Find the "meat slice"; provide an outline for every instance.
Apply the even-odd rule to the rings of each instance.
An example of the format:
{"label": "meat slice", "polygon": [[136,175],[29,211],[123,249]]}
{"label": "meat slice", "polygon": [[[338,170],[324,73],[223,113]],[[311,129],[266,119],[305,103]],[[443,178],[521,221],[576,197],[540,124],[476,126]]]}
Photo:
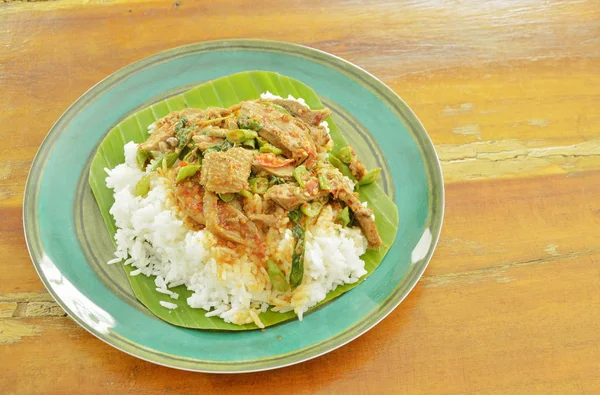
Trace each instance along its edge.
{"label": "meat slice", "polygon": [[[145,142],[140,144],[140,148],[147,151],[155,151],[159,150],[163,151],[167,148],[174,148],[177,144],[176,139],[173,144],[168,144],[171,138],[175,138],[178,125],[183,118],[186,122],[184,126],[199,125],[206,126],[208,121],[215,119],[224,117],[232,114],[231,110],[214,107],[203,110],[194,108],[188,108],[178,111],[172,112],[155,122],[155,128],[153,132]],[[216,122],[217,125],[224,122]]]}
{"label": "meat slice", "polygon": [[215,235],[229,241],[255,247],[262,248],[262,243],[259,231],[255,224],[247,218],[241,210],[234,205],[223,202],[214,192],[206,192],[203,199],[206,228]]}
{"label": "meat slice", "polygon": [[258,121],[262,127],[258,132],[261,137],[282,150],[284,155],[289,158],[293,158],[296,164],[299,164],[306,161],[306,166],[310,169],[316,162],[316,149],[314,143],[306,129],[298,125],[298,121],[290,115],[281,113],[272,107],[257,103],[257,102],[248,101],[242,103],[240,113],[241,117]]}
{"label": "meat slice", "polygon": [[372,210],[362,205],[357,193],[353,191],[345,180],[342,174],[338,169],[331,167],[326,167],[321,170],[321,174],[325,176],[329,185],[329,190],[335,198],[345,203],[353,213],[363,232],[369,243],[369,247],[375,247],[383,244],[374,220]]}
{"label": "meat slice", "polygon": [[248,181],[251,171],[251,167],[253,159],[253,153],[245,149],[236,147],[224,152],[210,152],[205,155],[202,164],[200,183],[205,186],[206,191],[221,193],[232,193],[241,191],[249,188]]}
{"label": "meat slice", "polygon": [[224,138],[205,135],[195,135],[191,138],[194,142],[196,147],[202,151],[206,150],[210,147],[222,144],[225,140]]}
{"label": "meat slice", "polygon": [[311,185],[307,185],[307,188],[304,189],[295,184],[281,184],[279,185],[274,185],[268,189],[264,196],[265,200],[269,201],[270,200],[287,210],[293,210],[302,204],[328,195],[329,193]]}
{"label": "meat slice", "polygon": [[286,109],[292,115],[301,119],[310,125],[314,126],[318,126],[323,120],[330,116],[331,112],[328,108],[317,110],[313,110],[295,100],[287,99],[273,99],[272,102]]}

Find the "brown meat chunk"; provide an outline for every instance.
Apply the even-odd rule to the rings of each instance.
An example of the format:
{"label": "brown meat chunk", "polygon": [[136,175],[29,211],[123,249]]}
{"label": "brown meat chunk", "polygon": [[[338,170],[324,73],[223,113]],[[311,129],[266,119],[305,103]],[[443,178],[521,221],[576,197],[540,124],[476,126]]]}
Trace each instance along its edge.
{"label": "brown meat chunk", "polygon": [[254,223],[248,219],[240,209],[231,204],[223,202],[215,193],[210,192],[206,192],[203,199],[205,220],[207,229],[215,235],[229,241],[242,244],[261,248],[262,244],[260,232]]}
{"label": "brown meat chunk", "polygon": [[275,185],[269,188],[265,194],[264,197],[266,201],[270,200],[287,210],[293,210],[302,204],[328,195],[329,191],[323,191],[318,188],[318,181],[316,181],[307,184],[306,188],[302,188],[295,184],[285,184]]}
{"label": "brown meat chunk", "polygon": [[241,117],[253,119],[259,122],[262,126],[258,133],[263,138],[275,146],[281,149],[286,157],[295,159],[296,165],[306,161],[306,166],[310,168],[316,163],[316,148],[307,130],[298,124],[298,121],[293,117],[287,114],[283,114],[272,107],[250,101],[241,103]]}
{"label": "brown meat chunk", "polygon": [[224,138],[204,135],[195,135],[191,138],[194,141],[195,145],[199,150],[203,151],[213,146],[221,145],[225,140]]}
{"label": "brown meat chunk", "polygon": [[202,164],[200,183],[205,186],[206,190],[218,193],[235,193],[249,188],[248,179],[250,175],[253,156],[251,151],[241,148],[236,147],[224,152],[210,152],[205,155]]}
{"label": "brown meat chunk", "polygon": [[332,194],[335,198],[344,202],[352,211],[363,232],[369,243],[369,247],[375,247],[383,244],[374,220],[372,217],[373,211],[369,208],[362,205],[357,193],[351,190],[340,171],[332,167],[327,167],[322,170],[322,174],[326,177]]}
{"label": "brown meat chunk", "polygon": [[166,147],[174,148],[166,142],[171,138],[175,138],[177,125],[184,116],[187,120],[186,126],[197,125],[201,125],[206,126],[207,120],[218,118],[232,114],[231,110],[220,108],[209,108],[204,110],[192,108],[187,108],[180,111],[175,111],[156,121],[156,127],[154,131],[145,142],[140,144],[140,148],[144,150],[151,151],[159,150],[164,151]]}
{"label": "brown meat chunk", "polygon": [[328,108],[317,110],[313,110],[308,107],[303,105],[295,100],[287,99],[273,99],[272,102],[286,109],[292,115],[301,119],[308,124],[313,126],[317,126],[325,119],[330,116],[331,112]]}

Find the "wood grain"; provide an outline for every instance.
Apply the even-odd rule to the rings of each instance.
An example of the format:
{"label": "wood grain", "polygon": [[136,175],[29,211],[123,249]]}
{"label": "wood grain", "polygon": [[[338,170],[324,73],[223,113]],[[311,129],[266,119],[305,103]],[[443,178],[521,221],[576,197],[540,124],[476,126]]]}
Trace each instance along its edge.
{"label": "wood grain", "polygon": [[[237,0],[222,2],[165,2],[142,0],[88,1],[63,0],[35,3],[11,2],[0,5],[0,254],[0,385],[4,393],[269,393],[291,388],[300,393],[489,394],[529,394],[600,393],[600,113],[600,5],[595,0],[561,1],[392,1],[316,0],[254,3]],[[30,261],[23,236],[21,207],[26,176],[35,152],[52,124],[75,99],[101,79],[133,61],[171,47],[199,41],[235,37],[274,39],[306,44],[350,60],[383,80],[414,109],[435,142],[445,174],[447,199],[445,223],[439,247],[423,279],[400,307],[370,332],[346,346],[316,360],[272,372],[240,375],[207,375],[171,370],[128,356],[94,338],[68,318],[45,291]]]}

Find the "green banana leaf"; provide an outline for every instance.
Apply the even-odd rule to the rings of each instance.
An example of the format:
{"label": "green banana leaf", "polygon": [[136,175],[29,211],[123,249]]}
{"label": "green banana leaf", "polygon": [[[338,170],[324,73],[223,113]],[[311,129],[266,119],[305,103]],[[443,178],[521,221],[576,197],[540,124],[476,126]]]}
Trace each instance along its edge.
{"label": "green banana leaf", "polygon": [[[249,71],[228,76],[204,83],[182,94],[166,99],[138,112],[121,122],[111,130],[101,143],[91,164],[89,182],[110,235],[114,236],[116,229],[115,222],[108,211],[114,202],[113,191],[105,185],[106,174],[103,168],[113,168],[124,161],[123,147],[128,141],[141,142],[148,138],[147,129],[148,125],[171,112],[183,109],[187,107],[204,108],[211,106],[227,107],[245,100],[258,99],[261,93],[268,91],[276,95],[286,97],[290,94],[296,97],[302,97],[311,108],[317,109],[324,108],[316,93],[308,86],[296,80],[273,72]],[[156,316],[174,325],[191,328],[215,330],[229,330],[233,331],[258,329],[253,323],[241,326],[227,323],[218,317],[205,317],[206,310],[188,307],[186,300],[191,294],[183,285],[172,289],[180,295],[178,300],[168,300],[178,305],[178,309],[170,310],[159,305],[159,300],[167,300],[165,296],[155,291],[154,278],[141,275],[128,277],[129,281],[136,297]],[[376,218],[376,224],[385,245],[378,250],[369,250],[362,256],[368,274],[356,283],[338,287],[327,295],[326,299],[312,309],[330,301],[358,285],[377,268],[394,240],[398,224],[398,215],[397,208],[391,199],[386,195],[378,184],[374,183],[360,188],[361,201],[366,201],[374,211]],[[294,312],[278,313],[269,310],[259,316],[266,327],[296,318]],[[327,119],[335,145],[334,152],[347,145],[346,139],[331,119]],[[136,268],[124,266],[127,275]]]}

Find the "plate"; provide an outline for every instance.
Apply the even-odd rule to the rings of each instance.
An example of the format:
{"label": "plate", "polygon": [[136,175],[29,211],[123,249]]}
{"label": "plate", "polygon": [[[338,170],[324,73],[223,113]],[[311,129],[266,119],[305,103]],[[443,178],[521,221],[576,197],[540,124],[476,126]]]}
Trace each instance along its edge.
{"label": "plate", "polygon": [[[223,40],[194,44],[165,51],[127,66],[108,77],[88,91],[68,109],[51,129],[35,157],[27,182],[24,205],[24,227],[28,248],[38,274],[59,305],[80,325],[105,342],[129,354],[162,365],[195,371],[229,373],[266,370],[286,366],[316,357],[343,345],[369,330],[392,311],[409,293],[424,271],[433,253],[441,230],[444,202],[441,170],[433,145],[422,125],[410,109],[392,90],[363,70],[333,55],[296,44],[257,40]],[[384,168],[382,186],[399,207],[400,223],[394,244],[381,264],[365,282],[337,299],[306,315],[303,321],[292,321],[259,331],[236,332],[204,331],[176,327],[156,318],[133,296],[122,267],[105,265],[114,248],[87,183],[90,162],[99,143],[112,127],[133,113],[154,103],[187,90],[205,81],[247,70],[274,71],[301,81],[316,90],[324,104],[333,109],[334,119],[369,167],[380,165]]]}

